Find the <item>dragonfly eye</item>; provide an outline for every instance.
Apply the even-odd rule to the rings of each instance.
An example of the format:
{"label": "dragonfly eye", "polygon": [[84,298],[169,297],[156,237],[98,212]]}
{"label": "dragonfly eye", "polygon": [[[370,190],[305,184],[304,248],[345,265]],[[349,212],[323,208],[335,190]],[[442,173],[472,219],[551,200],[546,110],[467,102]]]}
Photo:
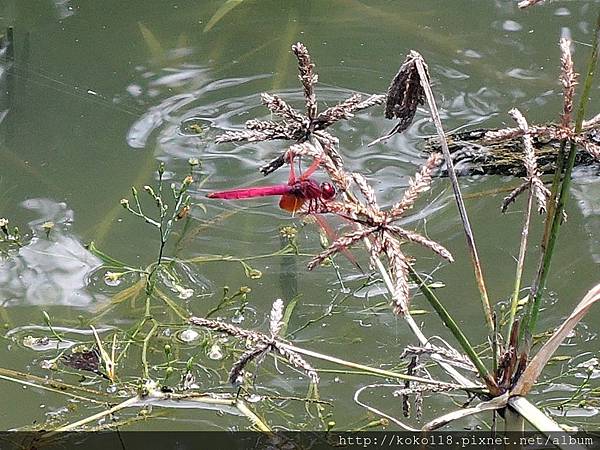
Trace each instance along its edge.
{"label": "dragonfly eye", "polygon": [[329,200],[333,198],[336,194],[336,192],[335,188],[332,184],[327,182],[323,182],[320,187],[321,189],[321,195],[324,200]]}

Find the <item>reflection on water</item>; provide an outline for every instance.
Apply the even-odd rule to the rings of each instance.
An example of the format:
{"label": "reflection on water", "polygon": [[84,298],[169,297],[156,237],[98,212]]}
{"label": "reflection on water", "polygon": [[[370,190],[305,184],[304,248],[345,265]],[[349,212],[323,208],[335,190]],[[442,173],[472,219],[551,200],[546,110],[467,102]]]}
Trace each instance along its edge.
{"label": "reflection on water", "polygon": [[[28,223],[32,233],[31,241],[19,250],[15,257],[0,262],[0,304],[5,307],[31,305],[64,305],[84,308],[97,301],[101,301],[102,297],[87,291],[88,274],[95,268],[101,265],[101,261],[90,253],[77,238],[68,233],[73,219],[73,212],[63,203],[57,203],[48,199],[32,199],[24,202],[23,206],[36,214],[38,218]],[[54,222],[54,227],[47,237],[41,225],[48,221]]]}
{"label": "reflection on water", "polygon": [[146,71],[144,67],[138,67],[141,79],[145,81],[145,86],[138,82],[131,84],[126,88],[127,92],[135,98],[146,102],[150,102],[161,94],[165,95],[163,89],[170,93],[173,88],[179,88],[182,92],[162,100],[159,104],[148,109],[130,128],[127,135],[127,143],[134,148],[144,148],[151,133],[165,122],[175,125],[180,122],[181,118],[177,113],[186,105],[194,101],[206,90],[200,87],[210,82],[208,69],[198,68],[165,69],[161,74],[157,75],[150,71]]}
{"label": "reflection on water", "polygon": [[595,263],[600,264],[600,168],[596,167],[584,172],[580,171],[576,172],[572,187],[572,192],[577,201],[577,203],[585,220],[583,226],[585,231],[586,239],[589,243],[589,251]]}
{"label": "reflection on water", "polygon": [[52,0],[56,9],[57,14],[60,19],[65,19],[75,14],[74,8],[71,4],[71,0]]}

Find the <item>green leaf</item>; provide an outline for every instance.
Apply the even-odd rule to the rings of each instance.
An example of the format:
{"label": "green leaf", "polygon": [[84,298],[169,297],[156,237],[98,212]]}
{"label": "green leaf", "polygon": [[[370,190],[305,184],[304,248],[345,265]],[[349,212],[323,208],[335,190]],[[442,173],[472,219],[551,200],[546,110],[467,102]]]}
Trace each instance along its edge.
{"label": "green leaf", "polygon": [[285,309],[282,321],[283,325],[279,333],[279,336],[285,336],[288,327],[289,321],[291,317],[299,299],[300,299],[301,295],[297,295],[289,302]]}
{"label": "green leaf", "polygon": [[164,51],[161,44],[152,32],[145,25],[138,21],[138,26],[145,42],[148,48],[153,59],[160,60],[164,55]]}
{"label": "green leaf", "polygon": [[95,256],[99,258],[106,264],[114,267],[127,268],[127,264],[124,263],[111,257],[97,248],[95,245],[94,241],[91,241],[89,245],[87,246],[87,250],[91,252]]}
{"label": "green leaf", "polygon": [[210,31],[220,20],[232,10],[236,7],[240,5],[244,0],[227,0],[215,13],[211,18],[205,27],[203,31],[206,32]]}

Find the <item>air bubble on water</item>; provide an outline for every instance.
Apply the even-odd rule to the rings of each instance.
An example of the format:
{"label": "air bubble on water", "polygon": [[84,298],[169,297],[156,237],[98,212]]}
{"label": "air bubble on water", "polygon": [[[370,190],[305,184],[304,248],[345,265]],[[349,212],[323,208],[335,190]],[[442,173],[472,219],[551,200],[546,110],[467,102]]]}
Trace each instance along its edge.
{"label": "air bubble on water", "polygon": [[362,319],[359,319],[358,322],[361,327],[363,327],[367,328],[372,327],[372,324],[366,323],[363,322]]}
{"label": "air bubble on water", "polygon": [[262,400],[263,398],[262,396],[255,394],[251,394],[250,396],[245,399],[250,403],[256,403]]}
{"label": "air bubble on water", "polygon": [[238,312],[234,316],[231,320],[232,323],[238,324],[242,323],[245,319],[244,315]]}
{"label": "air bubble on water", "polygon": [[189,329],[182,331],[179,335],[179,339],[184,342],[189,343],[194,341],[198,339],[199,335],[199,333],[194,330],[190,329]]}
{"label": "air bubble on water", "polygon": [[178,296],[178,298],[185,300],[191,297],[194,293],[193,289],[189,288],[185,289],[186,288],[179,288],[181,289],[177,289],[179,293]]}
{"label": "air bubble on water", "polygon": [[519,31],[522,29],[522,25],[521,25],[517,22],[511,20],[507,20],[503,22],[502,27],[505,31],[510,31],[514,32],[515,31]]}
{"label": "air bubble on water", "polygon": [[114,385],[111,385],[106,388],[106,392],[110,394],[115,394],[113,393],[117,392],[117,386],[113,384]]}
{"label": "air bubble on water", "polygon": [[121,279],[119,278],[114,279],[114,278],[105,277],[104,280],[104,281],[107,286],[114,287],[119,286],[121,283]]}
{"label": "air bubble on water", "polygon": [[213,344],[208,354],[208,357],[213,360],[219,360],[223,358],[223,354],[221,348],[218,344]]}

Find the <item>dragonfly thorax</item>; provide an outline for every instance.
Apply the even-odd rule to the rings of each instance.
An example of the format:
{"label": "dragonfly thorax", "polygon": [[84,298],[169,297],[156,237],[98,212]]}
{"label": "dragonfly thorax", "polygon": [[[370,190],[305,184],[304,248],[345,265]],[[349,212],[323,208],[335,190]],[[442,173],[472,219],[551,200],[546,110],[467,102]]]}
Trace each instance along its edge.
{"label": "dragonfly thorax", "polygon": [[335,195],[335,189],[331,183],[325,182],[318,184],[315,180],[308,178],[310,179],[298,180],[291,185],[291,194],[297,197],[309,200],[315,200],[319,199],[324,200],[331,200]]}

